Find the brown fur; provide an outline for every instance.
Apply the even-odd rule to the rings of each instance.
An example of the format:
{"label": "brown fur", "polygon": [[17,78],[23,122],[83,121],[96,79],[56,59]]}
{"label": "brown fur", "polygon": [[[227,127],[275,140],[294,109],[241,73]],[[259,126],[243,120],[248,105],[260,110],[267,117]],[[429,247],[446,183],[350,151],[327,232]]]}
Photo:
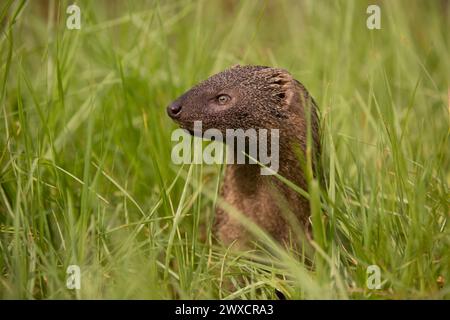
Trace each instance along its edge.
{"label": "brown fur", "polygon": [[[320,151],[319,126],[315,103],[305,88],[286,71],[282,69],[258,66],[236,66],[215,75],[196,86],[177,99],[169,108],[175,104],[182,107],[180,112],[176,116],[168,112],[182,127],[192,131],[194,121],[202,121],[203,129],[216,128],[224,134],[226,129],[280,129],[279,168],[278,173],[305,190],[307,190],[307,180],[298,155],[305,155],[307,143],[307,114],[311,115],[311,129],[313,145],[313,168]],[[291,229],[284,213],[286,209],[290,210],[302,225],[306,227],[310,211],[308,201],[274,176],[260,176],[260,166],[256,164],[228,164],[226,170],[225,177],[220,193],[223,199],[248,217],[280,242],[288,242]],[[229,244],[235,241],[238,247],[245,247],[250,239],[247,229],[221,208],[216,208],[215,233],[223,243]],[[224,92],[233,98],[227,106],[219,106],[214,102],[215,97]],[[306,106],[310,106],[310,113],[306,110]]]}

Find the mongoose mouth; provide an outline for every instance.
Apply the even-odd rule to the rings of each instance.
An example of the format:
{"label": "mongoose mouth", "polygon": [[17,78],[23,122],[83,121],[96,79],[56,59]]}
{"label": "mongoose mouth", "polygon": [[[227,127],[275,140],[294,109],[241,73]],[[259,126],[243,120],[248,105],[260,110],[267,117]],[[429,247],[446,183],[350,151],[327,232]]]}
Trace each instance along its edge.
{"label": "mongoose mouth", "polygon": [[187,130],[192,136],[195,136],[195,134],[194,130],[186,128],[183,129]]}
{"label": "mongoose mouth", "polygon": [[185,130],[188,131],[191,136],[194,136],[202,138],[203,137],[203,133],[200,131],[195,131],[192,127],[192,125],[191,125],[180,123],[180,127]]}

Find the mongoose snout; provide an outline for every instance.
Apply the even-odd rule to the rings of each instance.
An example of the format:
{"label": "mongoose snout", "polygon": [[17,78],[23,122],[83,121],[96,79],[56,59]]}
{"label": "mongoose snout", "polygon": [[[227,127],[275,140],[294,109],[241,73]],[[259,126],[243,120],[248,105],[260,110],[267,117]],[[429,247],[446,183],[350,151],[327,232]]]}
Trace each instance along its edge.
{"label": "mongoose snout", "polygon": [[[194,121],[202,121],[202,131],[209,129],[217,129],[225,135],[227,129],[279,129],[279,174],[305,190],[307,189],[307,181],[304,168],[307,143],[308,126],[310,124],[312,141],[312,163],[315,168],[320,151],[319,123],[316,104],[303,85],[292,77],[290,73],[283,69],[260,66],[236,66],[212,76],[189,90],[167,107],[167,114],[182,127],[193,133]],[[278,241],[287,242],[291,240],[293,230],[285,217],[288,210],[304,227],[310,215],[309,202],[275,176],[260,175],[259,164],[227,164],[225,175],[220,194],[222,199],[244,214]],[[235,242],[238,247],[245,247],[251,239],[247,229],[224,209],[217,207],[213,231],[223,243],[228,244]]]}
{"label": "mongoose snout", "polygon": [[167,109],[168,114],[171,118],[175,118],[180,114],[182,107],[181,102],[177,101],[176,101],[169,105]]}

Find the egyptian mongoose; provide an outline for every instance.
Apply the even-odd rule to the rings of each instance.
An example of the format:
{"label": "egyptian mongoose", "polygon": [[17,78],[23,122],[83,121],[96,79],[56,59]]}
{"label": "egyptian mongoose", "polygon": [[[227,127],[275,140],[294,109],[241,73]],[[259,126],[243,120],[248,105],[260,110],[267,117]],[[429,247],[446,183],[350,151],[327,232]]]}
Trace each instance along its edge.
{"label": "egyptian mongoose", "polygon": [[[316,104],[303,85],[292,77],[290,73],[283,69],[260,66],[236,66],[212,76],[194,87],[182,95],[167,107],[168,115],[182,127],[194,134],[194,121],[202,121],[202,131],[213,128],[218,129],[225,137],[227,129],[279,129],[279,165],[278,174],[307,191],[307,181],[305,169],[307,146],[311,146],[311,167],[316,169],[320,150],[319,123]],[[292,229],[287,221],[286,210],[304,227],[308,224],[310,213],[309,201],[274,175],[261,175],[260,164],[234,164],[227,165],[220,193],[222,199],[244,214],[279,242],[289,242]],[[245,247],[251,237],[246,227],[221,207],[217,207],[213,231],[224,244],[236,243],[237,247]],[[311,142],[307,144],[308,128]]]}

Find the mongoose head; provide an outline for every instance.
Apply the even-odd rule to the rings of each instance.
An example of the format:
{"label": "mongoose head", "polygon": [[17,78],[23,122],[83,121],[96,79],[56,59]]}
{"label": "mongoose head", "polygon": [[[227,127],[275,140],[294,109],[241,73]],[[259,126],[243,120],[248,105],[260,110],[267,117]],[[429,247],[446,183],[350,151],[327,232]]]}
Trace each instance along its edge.
{"label": "mongoose head", "polygon": [[[260,66],[236,66],[214,75],[194,87],[182,95],[167,107],[168,115],[182,127],[193,133],[194,121],[202,121],[202,131],[212,128],[220,130],[224,135],[226,129],[242,129],[246,130],[252,128],[257,129],[261,128],[270,129],[286,126],[286,118],[298,113],[300,102],[300,83],[294,79],[288,72],[282,69]],[[296,100],[299,103],[291,103]]]}

